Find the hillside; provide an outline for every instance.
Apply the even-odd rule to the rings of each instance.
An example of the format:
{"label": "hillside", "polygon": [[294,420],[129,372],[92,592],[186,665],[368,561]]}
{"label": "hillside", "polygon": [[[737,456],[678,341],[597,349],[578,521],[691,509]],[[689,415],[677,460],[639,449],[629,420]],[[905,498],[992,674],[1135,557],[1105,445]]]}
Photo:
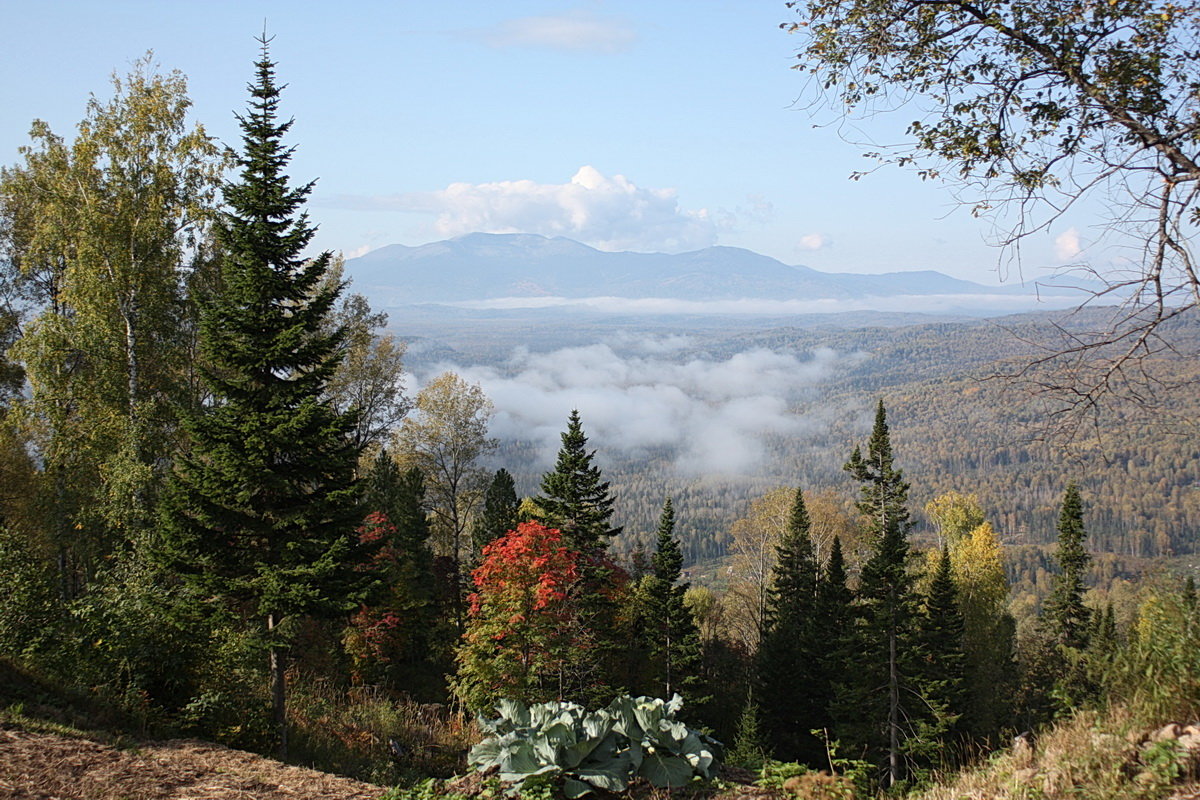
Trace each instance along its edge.
{"label": "hillside", "polygon": [[602,251],[563,237],[548,238],[540,235],[475,233],[414,247],[390,245],[347,261],[347,273],[355,280],[355,289],[367,295],[376,306],[491,300],[499,298],[587,298],[591,297],[662,298],[690,301],[759,299],[780,300],[837,300],[904,295],[1023,296],[1033,297],[1034,286],[988,286],[924,269],[873,275],[821,272],[807,267],[788,265],[764,255],[735,247],[713,247],[677,254]]}

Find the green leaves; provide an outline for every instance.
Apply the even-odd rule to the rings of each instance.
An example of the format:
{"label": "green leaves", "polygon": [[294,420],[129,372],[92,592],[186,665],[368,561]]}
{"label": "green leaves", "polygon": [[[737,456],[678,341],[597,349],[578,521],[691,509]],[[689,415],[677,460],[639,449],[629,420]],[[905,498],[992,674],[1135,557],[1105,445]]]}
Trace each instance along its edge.
{"label": "green leaves", "polygon": [[471,749],[467,762],[476,770],[497,769],[501,780],[522,787],[539,776],[551,774],[562,776],[564,795],[574,799],[597,789],[614,792],[623,791],[634,777],[642,777],[658,788],[683,786],[695,776],[706,778],[714,776],[721,745],[706,735],[693,731],[673,717],[682,708],[682,699],[676,694],[670,701],[625,695],[617,698],[605,709],[589,712],[577,704],[565,702],[540,703],[529,707],[513,700],[497,701],[497,719],[479,718],[480,728],[492,735]]}

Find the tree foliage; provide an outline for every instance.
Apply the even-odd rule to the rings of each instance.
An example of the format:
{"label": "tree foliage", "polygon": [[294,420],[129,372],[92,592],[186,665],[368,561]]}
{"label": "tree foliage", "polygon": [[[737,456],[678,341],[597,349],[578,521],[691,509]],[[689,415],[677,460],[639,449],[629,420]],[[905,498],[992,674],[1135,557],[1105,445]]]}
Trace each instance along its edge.
{"label": "tree foliage", "polygon": [[328,252],[310,260],[301,255],[315,233],[301,209],[312,184],[290,188],[285,170],[293,152],[282,141],[292,123],[278,121],[279,93],[265,39],[247,113],[239,118],[243,135],[239,179],[224,187],[228,211],[220,220],[222,290],[204,302],[200,330],[211,402],[185,421],[191,449],[179,457],[162,513],[161,557],[200,591],[232,602],[267,623],[274,702],[281,751],[286,751],[284,623],[304,614],[336,614],[351,610],[372,578],[356,567],[363,562],[361,541],[354,531],[361,519],[354,473],[359,453],[352,439],[354,415],[339,414],[323,397],[338,367],[341,331],[328,331],[327,321],[340,287],[320,288],[331,258]]}
{"label": "tree foliage", "polygon": [[489,709],[500,697],[530,703],[563,699],[564,675],[573,659],[572,651],[581,645],[575,607],[567,594],[579,576],[578,553],[568,547],[563,533],[535,522],[528,522],[485,547],[483,562],[472,573],[475,591],[469,598],[469,619],[457,657],[458,669],[454,689],[467,705],[476,710]]}
{"label": "tree foliage", "polygon": [[788,4],[801,18],[784,26],[801,37],[799,68],[811,74],[813,87],[843,116],[894,110],[910,115],[905,146],[868,153],[886,162],[916,166],[922,178],[947,177],[962,184],[974,213],[994,215],[1011,228],[1000,243],[1013,244],[1029,233],[1047,229],[1072,207],[1092,196],[1111,211],[1110,227],[1116,242],[1138,253],[1133,267],[1088,270],[1105,283],[1097,297],[1122,306],[1104,328],[1084,337],[1064,337],[1060,350],[1046,359],[1063,363],[1059,377],[1033,371],[1032,379],[1054,389],[1072,388],[1063,411],[1090,412],[1111,393],[1149,399],[1148,390],[1161,378],[1151,358],[1173,345],[1168,322],[1198,306],[1200,287],[1191,241],[1191,228],[1200,218],[1200,108],[1194,91],[1200,80],[1196,43],[1200,36],[1200,14],[1194,6],[1158,0],[1083,3],[1067,0],[1033,2],[934,0],[896,4],[887,0],[797,0]]}

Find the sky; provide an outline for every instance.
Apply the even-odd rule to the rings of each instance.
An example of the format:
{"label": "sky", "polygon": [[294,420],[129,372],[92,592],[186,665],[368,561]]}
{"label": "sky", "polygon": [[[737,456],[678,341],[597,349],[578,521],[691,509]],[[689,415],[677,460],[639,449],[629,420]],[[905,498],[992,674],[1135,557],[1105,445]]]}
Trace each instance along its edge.
{"label": "sky", "polygon": [[[266,2],[262,0],[107,0],[103,2],[0,0],[6,45],[0,68],[0,164],[17,164],[32,120],[39,117],[66,138],[84,115],[89,94],[108,98],[112,72],[123,74],[149,49],[163,71],[178,69],[188,77],[195,118],[223,143],[237,144],[235,112],[244,108],[264,23],[284,91],[281,109],[295,118],[290,140],[297,148],[291,174],[298,180],[317,179],[309,214],[320,227],[314,246],[354,256],[388,244],[416,245],[474,231],[560,234],[604,249],[677,252],[718,244],[745,248],[831,273],[931,269],[985,283],[1028,281],[1077,256],[1088,243],[1088,219],[1069,220],[1026,244],[1019,272],[991,244],[993,228],[958,205],[946,185],[922,182],[913,173],[887,167],[856,181],[848,176],[872,165],[807,101],[794,38],[779,28],[794,17],[781,0],[510,2]],[[906,119],[866,120],[862,131],[881,142],[897,135]]]}

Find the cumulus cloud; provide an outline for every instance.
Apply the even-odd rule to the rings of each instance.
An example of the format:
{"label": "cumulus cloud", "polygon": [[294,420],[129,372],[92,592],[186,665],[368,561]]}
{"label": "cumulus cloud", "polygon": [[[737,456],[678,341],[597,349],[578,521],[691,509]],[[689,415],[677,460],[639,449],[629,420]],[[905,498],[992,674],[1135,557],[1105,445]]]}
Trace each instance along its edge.
{"label": "cumulus cloud", "polygon": [[829,245],[829,241],[827,237],[820,233],[811,233],[801,237],[797,244],[797,249],[804,251],[815,251],[823,249]]}
{"label": "cumulus cloud", "polygon": [[628,21],[613,17],[603,17],[582,11],[567,14],[523,17],[505,20],[491,28],[471,32],[473,36],[495,48],[527,48],[607,54],[628,51],[637,40],[637,34]]}
{"label": "cumulus cloud", "polygon": [[1082,250],[1082,245],[1078,231],[1075,227],[1071,227],[1057,236],[1054,242],[1054,247],[1055,255],[1059,262],[1064,262],[1072,260],[1079,255]]}
{"label": "cumulus cloud", "polygon": [[457,182],[440,191],[403,194],[373,199],[341,199],[354,207],[435,213],[435,232],[441,236],[450,237],[473,232],[498,233],[536,233],[548,236],[565,236],[605,250],[653,250],[677,252],[710,246],[716,242],[717,224],[707,210],[681,210],[675,189],[641,188],[622,175],[606,176],[592,166],[582,166],[566,184],[543,184],[528,180],[505,181],[475,184]]}
{"label": "cumulus cloud", "polygon": [[343,251],[342,255],[347,259],[351,259],[359,257],[366,254],[376,248],[369,244],[365,244],[358,247]]}
{"label": "cumulus cloud", "polygon": [[500,367],[436,365],[430,376],[451,368],[470,381],[479,383],[498,409],[490,431],[500,438],[535,442],[545,465],[552,463],[569,410],[579,409],[592,443],[634,457],[651,452],[672,454],[678,470],[692,474],[752,474],[765,463],[767,440],[775,435],[798,435],[809,429],[809,423],[788,411],[792,401],[828,376],[848,357],[824,348],[805,356],[756,348],[723,359],[683,356],[679,351],[688,345],[683,337],[647,338],[643,346],[627,351],[618,343],[566,348],[540,354],[517,349]]}

